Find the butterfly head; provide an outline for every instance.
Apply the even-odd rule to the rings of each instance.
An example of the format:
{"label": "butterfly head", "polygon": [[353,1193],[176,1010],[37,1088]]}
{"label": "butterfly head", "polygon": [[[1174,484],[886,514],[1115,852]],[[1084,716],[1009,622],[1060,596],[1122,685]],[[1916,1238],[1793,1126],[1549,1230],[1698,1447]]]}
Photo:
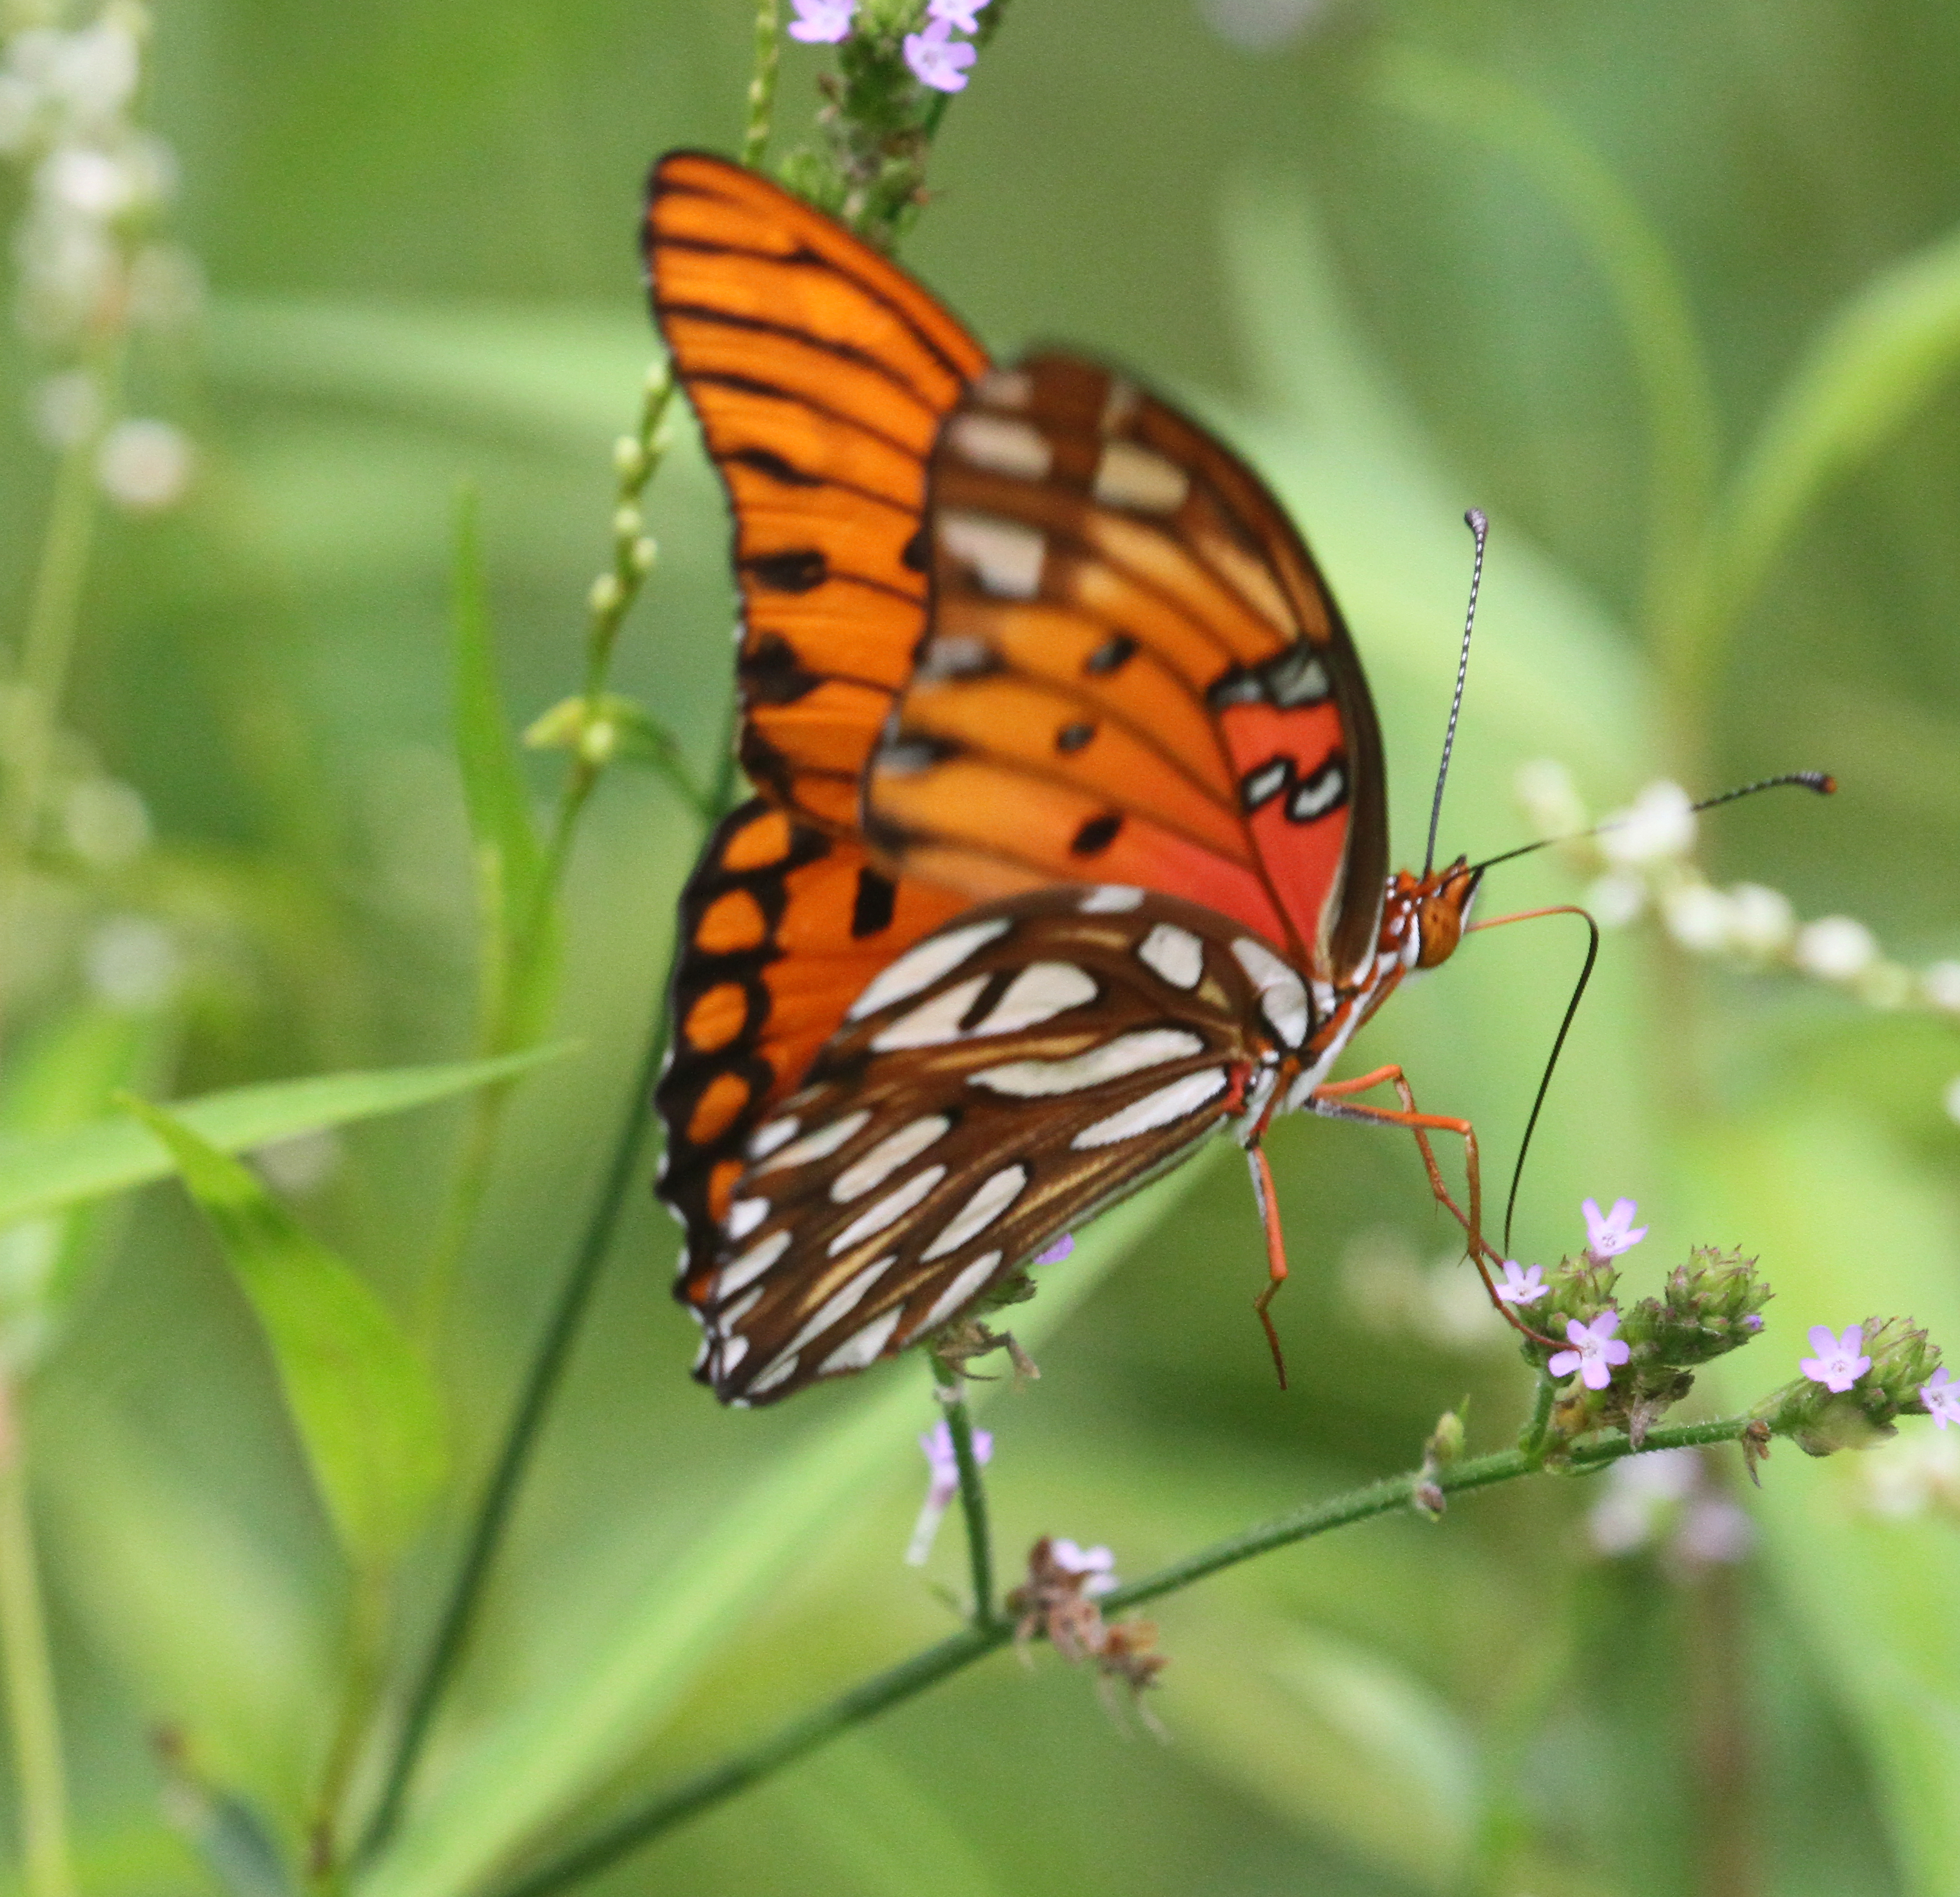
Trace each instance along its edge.
{"label": "butterfly head", "polygon": [[1397,877],[1395,896],[1402,899],[1399,906],[1392,899],[1391,909],[1400,906],[1411,918],[1412,937],[1404,937],[1405,953],[1413,949],[1411,966],[1421,969],[1433,969],[1447,960],[1460,944],[1468,911],[1481,881],[1482,869],[1459,856],[1453,863],[1419,877],[1405,871]]}

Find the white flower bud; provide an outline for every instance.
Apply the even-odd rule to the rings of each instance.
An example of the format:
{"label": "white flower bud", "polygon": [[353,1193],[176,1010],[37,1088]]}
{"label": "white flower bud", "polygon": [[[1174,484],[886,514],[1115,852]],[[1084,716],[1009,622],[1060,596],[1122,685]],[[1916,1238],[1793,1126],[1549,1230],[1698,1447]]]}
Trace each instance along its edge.
{"label": "white flower bud", "polygon": [[1870,931],[1857,920],[1844,916],[1830,916],[1806,925],[1797,934],[1793,955],[1799,968],[1823,980],[1850,982],[1865,972],[1878,957],[1877,944]]}
{"label": "white flower bud", "polygon": [[1932,964],[1921,973],[1920,985],[1924,999],[1931,1005],[1946,1012],[1960,1014],[1960,961],[1945,960]]}
{"label": "white flower bud", "polygon": [[651,571],[657,560],[657,544],[651,536],[642,536],[634,543],[629,555],[634,571],[643,577]]}
{"label": "white flower bud", "polygon": [[1631,807],[1611,820],[1612,827],[1602,829],[1599,839],[1600,850],[1609,861],[1624,867],[1640,867],[1685,855],[1691,848],[1696,835],[1696,819],[1688,793],[1672,782],[1661,781],[1646,786],[1637,796]]}
{"label": "white flower bud", "polygon": [[613,457],[616,470],[622,480],[635,481],[644,474],[647,465],[647,457],[638,441],[632,435],[622,435],[615,441]]}
{"label": "white flower bud", "polygon": [[62,812],[62,832],[69,848],[85,862],[103,869],[122,867],[138,858],[148,846],[153,836],[151,820],[142,797],[129,785],[110,778],[91,778],[76,785],[66,797]]}
{"label": "white flower bud", "polygon": [[589,609],[595,616],[606,616],[618,611],[622,602],[623,593],[619,580],[613,573],[600,574],[593,582],[588,594]]}
{"label": "white flower bud", "polygon": [[101,487],[113,501],[134,513],[154,513],[167,508],[180,499],[189,484],[194,456],[189,439],[172,425],[156,419],[131,419],[117,424],[104,438],[97,457],[97,475]]}
{"label": "white flower bud", "polygon": [[1645,885],[1637,877],[1616,872],[1596,879],[1586,893],[1586,905],[1603,928],[1622,927],[1637,918],[1646,905],[1647,893]]}
{"label": "white flower bud", "polygon": [[1736,947],[1755,956],[1767,957],[1781,953],[1788,947],[1795,934],[1794,912],[1787,898],[1774,889],[1752,883],[1739,883],[1729,889],[1731,941]]}
{"label": "white flower bud", "polygon": [[182,960],[170,934],[156,921],[138,915],[110,917],[94,931],[84,948],[84,965],[88,982],[99,998],[112,1006],[133,1011],[145,1011],[162,1006],[173,998],[181,981]]}
{"label": "white flower bud", "polygon": [[623,504],[616,509],[612,519],[612,530],[615,538],[620,540],[630,540],[641,535],[644,527],[644,517],[638,507],[630,504]]}
{"label": "white flower bud", "polygon": [[1513,781],[1514,795],[1529,822],[1545,836],[1564,836],[1585,829],[1588,814],[1567,768],[1558,760],[1546,759],[1528,762],[1519,768]]}
{"label": "white flower bud", "polygon": [[1732,934],[1732,906],[1727,896],[1703,882],[1687,881],[1668,890],[1661,899],[1662,916],[1669,934],[1679,945],[1694,953],[1717,953],[1729,944]]}
{"label": "white flower bud", "polygon": [[34,181],[37,191],[53,204],[83,218],[105,222],[117,216],[135,201],[138,187],[128,168],[104,151],[87,146],[64,146],[51,151],[37,170]]}

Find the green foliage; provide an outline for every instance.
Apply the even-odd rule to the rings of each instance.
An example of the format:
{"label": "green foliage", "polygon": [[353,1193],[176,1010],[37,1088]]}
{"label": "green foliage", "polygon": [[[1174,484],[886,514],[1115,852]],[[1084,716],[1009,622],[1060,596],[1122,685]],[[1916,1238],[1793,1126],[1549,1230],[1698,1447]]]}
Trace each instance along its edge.
{"label": "green foliage", "polygon": [[301,1227],[247,1168],[198,1136],[184,1120],[137,1100],[125,1103],[167,1148],[189,1193],[207,1218],[261,1327],[319,1493],[351,1562],[368,1568],[398,1553],[419,1525],[444,1475],[446,1434],[441,1399],[426,1367],[365,1281]]}

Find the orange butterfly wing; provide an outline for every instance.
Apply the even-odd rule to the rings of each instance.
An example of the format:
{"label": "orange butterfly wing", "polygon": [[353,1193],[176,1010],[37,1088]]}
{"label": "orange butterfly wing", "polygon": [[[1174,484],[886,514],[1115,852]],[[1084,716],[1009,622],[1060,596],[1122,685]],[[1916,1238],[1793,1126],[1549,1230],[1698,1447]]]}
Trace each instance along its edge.
{"label": "orange butterfly wing", "polygon": [[881,873],[860,843],[829,836],[759,798],[740,807],[715,829],[680,898],[679,924],[682,945],[669,1001],[673,1041],[654,1100],[667,1131],[659,1190],[687,1230],[679,1295],[696,1302],[750,1132],[768,1111],[795,1087],[865,985],[907,947],[966,906],[966,899]]}
{"label": "orange butterfly wing", "polygon": [[1196,900],[1255,928],[1322,980],[1348,976],[1373,952],[1387,871],[1386,796],[1379,732],[1358,659],[1337,608],[1297,532],[1255,476],[1210,436],[1165,404],[1099,366],[1051,355],[982,377],[943,430],[931,465],[931,630],[866,780],[867,834],[902,868],[988,896],[1066,881],[1131,883]]}
{"label": "orange butterfly wing", "polygon": [[644,240],[654,314],[730,497],[743,620],[737,675],[743,718],[740,755],[751,779],[811,823],[839,835],[858,831],[861,772],[925,626],[928,592],[922,530],[928,460],[941,424],[988,358],[959,323],[905,273],[824,215],[753,172],[710,156],[680,151],[662,158],[652,175]]}

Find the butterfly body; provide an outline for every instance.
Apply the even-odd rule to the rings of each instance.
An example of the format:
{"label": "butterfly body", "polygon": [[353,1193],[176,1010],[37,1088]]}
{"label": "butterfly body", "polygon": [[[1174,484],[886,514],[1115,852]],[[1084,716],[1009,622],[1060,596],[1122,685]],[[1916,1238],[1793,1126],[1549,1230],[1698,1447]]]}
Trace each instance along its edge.
{"label": "butterfly body", "polygon": [[1275,1110],[1358,1111],[1323,1090],[1332,1061],[1410,969],[1441,961],[1455,946],[1475,879],[1462,869],[1389,877],[1381,743],[1358,654],[1310,554],[1263,484],[1208,432],[1125,377],[1077,357],[1048,353],[1002,368],[898,267],[778,187],[721,161],[678,153],[655,168],[646,235],[654,309],[731,500],[741,595],[740,756],[761,794],[718,826],[682,899],[673,1050],[657,1099],[669,1134],[660,1190],[688,1230],[678,1293],[705,1327],[698,1374],[727,1402],[766,1402],[890,1355],[956,1320],[1058,1237],[1224,1129],[1255,1143]]}

